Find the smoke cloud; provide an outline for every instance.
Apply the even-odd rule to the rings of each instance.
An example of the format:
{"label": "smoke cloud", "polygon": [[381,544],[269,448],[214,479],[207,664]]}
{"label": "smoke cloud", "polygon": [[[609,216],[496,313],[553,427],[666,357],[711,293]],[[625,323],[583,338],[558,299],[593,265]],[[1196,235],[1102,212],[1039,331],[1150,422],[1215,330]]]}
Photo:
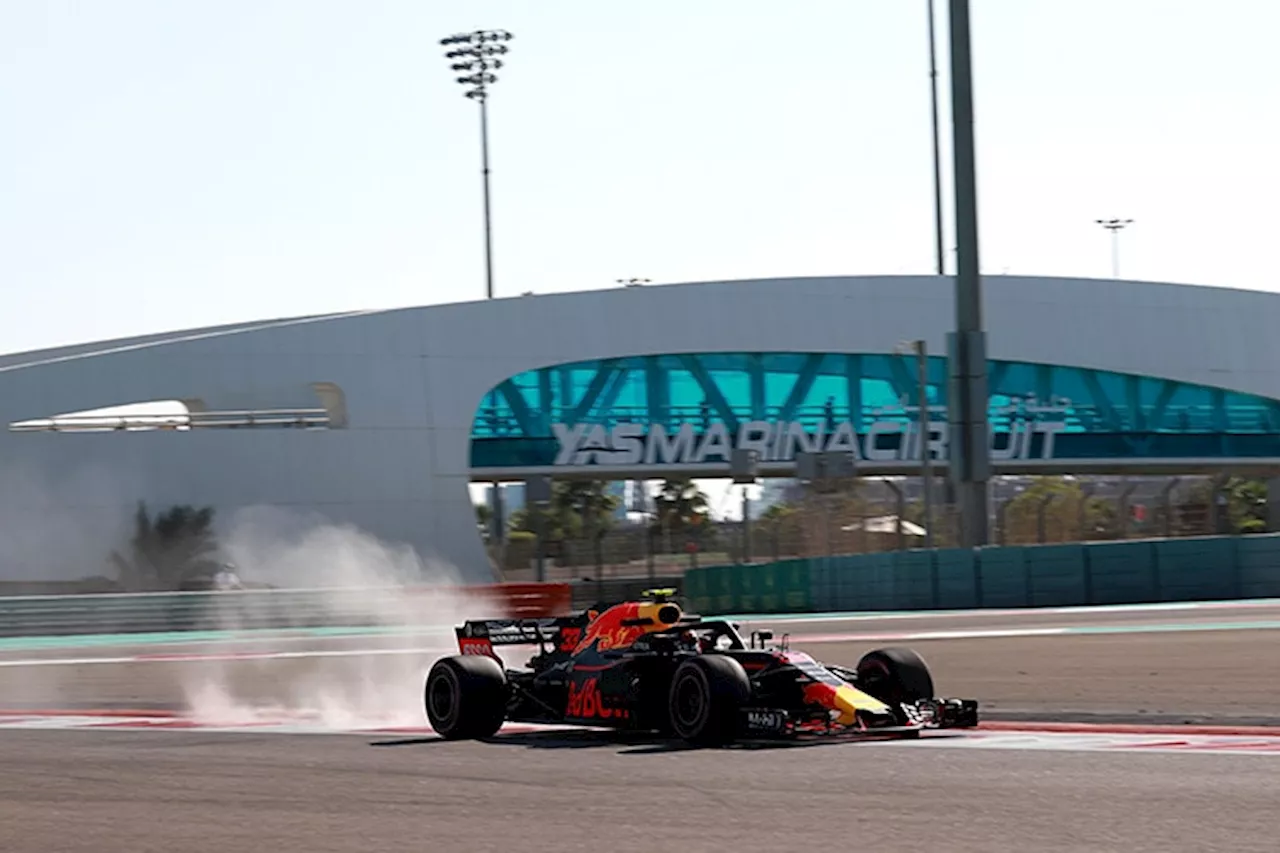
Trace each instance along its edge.
{"label": "smoke cloud", "polygon": [[[287,612],[273,605],[273,615],[299,627],[318,617],[371,628],[396,629],[387,633],[289,643],[288,652],[304,648],[331,656],[204,662],[181,668],[181,687],[188,709],[199,722],[228,724],[295,718],[336,729],[382,726],[420,726],[426,722],[421,698],[425,676],[434,660],[457,651],[453,628],[466,618],[501,614],[499,603],[459,589],[459,574],[454,567],[425,559],[408,546],[384,542],[352,526],[332,525],[319,516],[272,508],[253,508],[233,515],[220,539],[245,582],[312,591],[307,600],[323,611]],[[238,628],[250,614],[236,606],[241,597],[234,593],[218,597],[228,606],[218,608],[218,628]],[[283,647],[270,641],[245,643],[245,651],[274,651]]]}
{"label": "smoke cloud", "polygon": [[[81,652],[49,651],[48,656],[114,657],[124,654],[285,653],[283,658],[116,663],[84,666],[14,666],[0,670],[2,705],[14,708],[176,708],[209,725],[298,720],[334,730],[391,726],[423,726],[426,722],[422,698],[425,675],[438,657],[458,652],[453,628],[466,619],[503,615],[503,603],[462,587],[457,567],[423,556],[407,545],[384,541],[352,525],[335,524],[318,514],[271,507],[252,507],[215,520],[220,548],[249,587],[274,586],[267,592],[196,594],[190,599],[208,601],[195,610],[197,629],[228,631],[230,639],[213,645],[103,646]],[[62,576],[83,576],[92,556],[103,566],[104,544],[127,539],[132,507],[120,501],[106,472],[85,473],[77,483],[103,493],[103,529],[82,535],[74,524],[62,529],[58,500],[27,471],[9,479],[0,496],[6,519],[26,518],[10,536],[0,536],[0,553],[20,563],[62,566]],[[351,625],[362,633],[340,635],[320,625]],[[529,651],[521,647],[505,657],[509,663],[522,663]],[[266,626],[287,628],[284,636],[252,630]],[[306,607],[297,607],[298,590],[307,590]]]}

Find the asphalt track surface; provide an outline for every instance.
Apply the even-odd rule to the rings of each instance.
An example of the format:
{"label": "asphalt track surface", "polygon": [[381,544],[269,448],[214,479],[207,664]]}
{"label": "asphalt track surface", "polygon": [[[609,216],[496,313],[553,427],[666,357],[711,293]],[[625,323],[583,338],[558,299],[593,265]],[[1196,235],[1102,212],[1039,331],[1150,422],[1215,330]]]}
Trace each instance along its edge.
{"label": "asphalt track surface", "polygon": [[[940,694],[978,698],[988,719],[1124,722],[1189,722],[1243,725],[1280,723],[1280,603],[1245,603],[1223,607],[1214,606],[982,612],[743,621],[743,633],[762,627],[790,633],[792,646],[834,663],[853,665],[864,652],[881,645],[910,645],[928,660]],[[406,720],[421,720],[420,686],[432,659],[456,649],[446,628],[431,634],[316,638],[192,645],[153,645],[121,648],[10,650],[0,653],[0,706],[11,708],[185,708],[219,703],[238,706],[314,707],[317,703],[358,713],[375,710]],[[511,661],[523,664],[524,649],[512,652]]]}
{"label": "asphalt track surface", "polygon": [[1274,758],[925,749],[917,745],[848,744],[753,750],[687,751],[584,735],[511,736],[505,743],[450,743],[428,739],[161,733],[0,732],[0,846],[8,853],[213,853],[268,849],[281,853],[405,850],[469,851],[650,851],[656,848],[745,853],[837,849],[1003,853],[1007,851],[1276,851],[1280,781]]}
{"label": "asphalt track surface", "polygon": [[[1280,756],[1083,751],[1067,749],[932,749],[928,743],[850,744],[702,751],[590,732],[511,733],[490,743],[445,743],[431,736],[274,734],[194,731],[0,731],[0,851],[219,851],[272,847],[280,853],[387,849],[625,851],[674,845],[687,850],[779,851],[838,846],[885,850],[1008,851],[1197,850],[1280,850]],[[1280,724],[1280,605],[1215,609],[989,613],[798,621],[771,626],[820,658],[848,664],[875,645],[911,645],[923,653],[936,673],[939,692],[979,698],[988,718]],[[435,644],[439,637],[353,637],[264,643],[0,653],[0,705],[7,707],[188,707],[194,702],[213,715],[248,706],[326,705],[336,720],[380,710],[421,723],[420,676],[437,651],[401,652]],[[262,654],[334,652],[331,656],[232,658],[247,651]],[[159,654],[183,657],[106,663],[78,661]],[[184,659],[212,653],[228,659]]]}

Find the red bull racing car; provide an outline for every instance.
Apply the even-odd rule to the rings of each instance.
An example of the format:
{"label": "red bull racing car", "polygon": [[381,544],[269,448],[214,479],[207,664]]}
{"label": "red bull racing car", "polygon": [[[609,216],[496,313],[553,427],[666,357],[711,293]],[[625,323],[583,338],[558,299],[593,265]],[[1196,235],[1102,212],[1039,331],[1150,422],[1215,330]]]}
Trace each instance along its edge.
{"label": "red bull racing car", "polygon": [[[734,623],[686,614],[664,589],[635,600],[559,618],[473,620],[456,628],[460,654],[437,660],[427,675],[424,694],[425,711],[432,728],[445,739],[475,739],[493,736],[505,722],[577,725],[658,733],[701,746],[725,745],[736,740],[838,733],[910,737],[928,728],[974,727],[978,723],[977,701],[934,697],[933,681],[925,662],[910,649],[886,648],[865,653],[854,670],[822,662],[788,648],[785,638],[774,646],[772,631],[755,631],[745,641]],[[538,651],[521,670],[504,665],[494,647],[536,644]]]}

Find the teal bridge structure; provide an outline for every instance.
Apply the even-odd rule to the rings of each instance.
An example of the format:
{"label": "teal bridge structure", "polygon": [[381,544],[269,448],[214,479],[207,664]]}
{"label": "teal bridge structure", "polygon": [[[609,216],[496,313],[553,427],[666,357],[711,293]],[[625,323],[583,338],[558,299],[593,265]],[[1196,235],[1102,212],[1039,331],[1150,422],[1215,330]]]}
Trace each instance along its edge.
{"label": "teal bridge structure", "polygon": [[[627,435],[646,435],[658,427],[667,438],[685,429],[697,442],[717,430],[736,443],[746,424],[784,424],[786,430],[830,437],[842,423],[860,438],[855,448],[866,468],[887,472],[918,467],[920,456],[911,436],[919,424],[917,356],[911,354],[786,352],[694,352],[599,359],[533,369],[507,379],[486,394],[471,423],[470,465],[478,476],[550,472],[565,476],[588,475],[602,463],[566,460],[564,437],[577,427],[576,439],[609,452],[609,437],[619,425],[636,425]],[[1240,467],[1274,468],[1280,461],[1280,400],[1165,379],[1074,367],[995,360],[989,362],[989,412],[996,472],[1193,471]],[[934,355],[927,364],[929,420],[933,431],[946,429],[947,360]],[[728,470],[723,454],[675,466],[708,477]],[[1031,443],[1015,453],[1007,450],[1019,431],[1031,436]],[[790,466],[778,453],[763,466],[780,472]],[[878,432],[874,451],[866,443],[871,432]]]}

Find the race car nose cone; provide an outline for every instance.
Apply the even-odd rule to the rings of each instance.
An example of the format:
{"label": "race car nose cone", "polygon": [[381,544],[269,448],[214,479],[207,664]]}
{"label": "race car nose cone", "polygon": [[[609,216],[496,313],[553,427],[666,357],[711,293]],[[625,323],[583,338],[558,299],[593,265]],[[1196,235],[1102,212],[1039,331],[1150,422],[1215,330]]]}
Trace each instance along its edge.
{"label": "race car nose cone", "polygon": [[890,713],[890,708],[882,702],[850,685],[835,686],[819,683],[810,685],[806,690],[806,698],[832,710],[838,714],[837,721],[844,725],[851,725],[856,721],[858,712],[863,711],[877,714]]}
{"label": "race car nose cone", "polygon": [[851,723],[859,710],[875,713],[887,713],[891,710],[887,705],[864,692],[848,685],[842,685],[836,688],[834,700],[836,706],[842,713],[842,722],[846,719]]}

